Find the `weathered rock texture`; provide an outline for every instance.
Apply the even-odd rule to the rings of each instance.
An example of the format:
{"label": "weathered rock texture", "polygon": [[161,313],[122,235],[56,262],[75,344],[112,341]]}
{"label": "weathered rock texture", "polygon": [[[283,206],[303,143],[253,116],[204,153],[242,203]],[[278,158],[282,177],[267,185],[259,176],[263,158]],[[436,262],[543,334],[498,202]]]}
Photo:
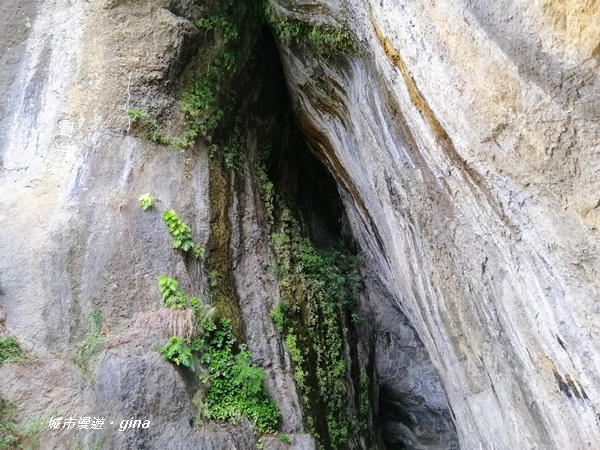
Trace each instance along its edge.
{"label": "weathered rock texture", "polygon": [[[1,302],[7,314],[6,326],[30,352],[32,361],[17,367],[6,364],[0,367],[0,396],[17,404],[21,418],[37,418],[55,411],[62,417],[106,417],[102,431],[66,430],[43,432],[43,448],[75,448],[78,443],[91,448],[105,436],[105,448],[202,448],[213,449],[254,448],[257,439],[251,425],[193,427],[195,416],[191,401],[199,381],[163,360],[156,351],[169,336],[156,283],[162,273],[179,279],[181,288],[191,295],[205,295],[208,291],[204,267],[173,252],[168,232],[161,220],[162,211],[173,208],[193,228],[195,240],[204,246],[209,238],[210,218],[208,151],[200,146],[186,155],[132,136],[126,113],[128,107],[143,107],[156,116],[166,116],[176,109],[176,86],[186,75],[184,68],[210,50],[201,46],[201,35],[191,21],[198,10],[192,1],[93,1],[3,2],[0,8],[3,93],[0,133],[0,252]],[[297,449],[313,448],[312,438],[303,435],[302,417],[288,359],[268,313],[275,303],[276,285],[264,286],[268,278],[266,233],[253,224],[255,192],[250,189],[235,200],[246,205],[231,211],[239,251],[233,254],[241,267],[234,275],[245,278],[238,288],[249,324],[262,323],[260,330],[249,326],[248,344],[269,373],[268,385],[282,412],[281,432],[297,433],[294,443]],[[74,366],[74,353],[90,328],[89,314],[96,309],[102,312],[103,346],[85,377]],[[152,421],[149,430],[118,431],[119,422],[131,418]],[[150,191],[156,199],[155,207],[145,212],[139,207],[137,197]],[[225,195],[235,196],[233,187]]]}
{"label": "weathered rock texture", "polygon": [[463,448],[592,448],[600,442],[599,399],[598,301],[600,297],[599,231],[600,197],[600,106],[599,49],[600,7],[596,2],[461,2],[382,2],[345,1],[311,2],[278,1],[277,16],[349,30],[356,38],[360,54],[321,59],[305,46],[285,41],[280,48],[289,84],[301,112],[301,124],[313,147],[332,170],[346,196],[346,203],[355,233],[374,267],[425,345],[441,379]]}
{"label": "weathered rock texture", "polygon": [[[444,0],[435,2],[338,0],[304,2],[277,0],[274,15],[351,31],[358,52],[321,57],[305,43],[280,40],[280,51],[301,128],[338,183],[353,232],[365,256],[362,355],[373,355],[382,439],[392,448],[457,448],[473,449],[594,448],[600,441],[600,315],[600,80],[600,4],[592,1],[553,2]],[[4,0],[0,5],[0,181],[0,280],[7,327],[32,355],[25,364],[0,366],[0,396],[19,404],[20,420],[57,411],[62,417],[99,416],[108,419],[103,432],[45,431],[43,448],[74,448],[79,443],[91,447],[105,435],[107,448],[254,448],[256,439],[250,426],[193,428],[192,398],[198,382],[162,360],[155,351],[167,337],[155,280],[163,273],[179,278],[186,293],[203,294],[208,287],[203,268],[173,253],[159,213],[172,207],[192,226],[197,242],[209,243],[211,212],[208,154],[200,145],[186,156],[132,136],[125,110],[141,106],[160,118],[173,117],[173,130],[181,125],[176,104],[178,90],[208,50],[192,21],[197,11],[192,0],[42,0]],[[306,437],[288,355],[268,313],[278,299],[257,190],[249,164],[247,179],[230,178],[227,189],[233,286],[239,299],[249,347],[268,372],[269,389],[283,411],[281,431],[295,434],[296,449],[314,449],[312,438]],[[89,329],[88,313],[101,310],[105,345],[86,377],[73,365],[73,353]],[[117,423],[131,417],[153,421],[150,430],[118,432]],[[138,195],[150,191],[158,200],[154,209],[144,213],[137,204]],[[248,164],[256,156],[250,130]],[[266,439],[265,448],[281,448],[277,439]]]}

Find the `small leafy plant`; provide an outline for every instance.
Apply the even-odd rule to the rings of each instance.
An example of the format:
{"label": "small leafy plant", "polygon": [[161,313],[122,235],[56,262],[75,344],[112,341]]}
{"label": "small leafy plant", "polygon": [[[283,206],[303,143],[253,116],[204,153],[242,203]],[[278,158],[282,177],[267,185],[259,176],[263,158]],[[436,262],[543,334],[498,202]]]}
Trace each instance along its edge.
{"label": "small leafy plant", "polygon": [[166,224],[173,238],[173,248],[177,250],[181,250],[196,258],[201,257],[204,253],[204,249],[196,245],[192,239],[191,227],[181,220],[173,210],[169,210],[164,213],[162,218],[164,223]]}
{"label": "small leafy plant", "polygon": [[178,289],[178,281],[172,278],[163,275],[159,278],[158,283],[159,289],[163,297],[164,306],[177,309],[186,307],[187,303],[186,298],[184,292]]}
{"label": "small leafy plant", "polygon": [[284,301],[280,301],[274,309],[270,311],[269,316],[275,324],[277,329],[280,333],[284,333],[285,330],[289,328],[286,324],[287,307],[287,303]]}
{"label": "small leafy plant", "polygon": [[5,361],[12,363],[16,363],[20,362],[24,359],[22,350],[19,343],[15,337],[11,336],[0,339],[0,365]]}
{"label": "small leafy plant", "polygon": [[146,194],[141,195],[138,200],[140,205],[143,210],[147,210],[153,207],[154,203],[154,198],[150,193],[146,193]]}
{"label": "small leafy plant", "polygon": [[17,408],[15,404],[0,397],[0,450],[24,449],[31,450],[40,448],[40,431],[42,427],[42,420],[35,420],[23,426],[16,423],[15,418]]}
{"label": "small leafy plant", "polygon": [[127,114],[132,124],[138,127],[145,135],[148,139],[162,145],[169,145],[173,142],[165,135],[165,131],[158,124],[157,120],[150,116],[148,112],[139,108],[132,108],[127,111]]}
{"label": "small leafy plant", "polygon": [[89,317],[90,321],[90,329],[86,335],[84,340],[77,348],[75,354],[75,362],[76,364],[84,374],[88,371],[91,361],[95,358],[102,347],[105,343],[105,338],[102,334],[102,319],[100,310],[97,309],[92,311]]}
{"label": "small leafy plant", "polygon": [[173,335],[169,340],[159,351],[165,360],[173,362],[177,365],[181,365],[193,371],[195,370],[194,362],[192,354],[192,351],[189,346],[189,341],[186,339],[181,339]]}

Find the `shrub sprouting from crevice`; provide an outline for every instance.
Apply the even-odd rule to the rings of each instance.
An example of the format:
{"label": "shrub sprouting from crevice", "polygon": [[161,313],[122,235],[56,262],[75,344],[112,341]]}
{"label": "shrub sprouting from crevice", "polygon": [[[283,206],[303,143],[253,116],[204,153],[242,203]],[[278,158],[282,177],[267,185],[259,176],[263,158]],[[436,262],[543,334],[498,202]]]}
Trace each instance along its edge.
{"label": "shrub sprouting from crevice", "polygon": [[17,339],[13,336],[10,336],[0,339],[0,365],[4,362],[14,363],[18,363],[23,361],[24,357],[23,352],[19,343]]}
{"label": "shrub sprouting from crevice", "polygon": [[278,407],[270,398],[265,385],[266,374],[264,370],[252,362],[252,355],[244,344],[239,344],[234,336],[230,320],[224,317],[216,323],[214,319],[215,309],[201,303],[197,296],[190,299],[178,288],[178,282],[172,278],[164,276],[159,279],[159,285],[165,306],[178,309],[187,308],[193,311],[195,320],[194,333],[188,337],[172,336],[166,344],[159,351],[164,359],[192,371],[196,371],[196,361],[207,369],[199,372],[200,379],[211,387],[205,395],[195,399],[195,407],[203,412],[199,415],[203,418],[234,423],[243,416],[251,420],[260,433],[271,433],[275,431],[280,415]]}

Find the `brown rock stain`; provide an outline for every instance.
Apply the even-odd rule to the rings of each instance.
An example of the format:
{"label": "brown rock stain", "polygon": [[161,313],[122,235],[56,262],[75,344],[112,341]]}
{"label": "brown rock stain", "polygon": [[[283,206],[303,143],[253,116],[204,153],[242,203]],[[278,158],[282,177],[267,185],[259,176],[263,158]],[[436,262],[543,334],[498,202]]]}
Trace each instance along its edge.
{"label": "brown rock stain", "polygon": [[458,153],[452,140],[419,90],[400,54],[393,46],[389,39],[384,36],[375,19],[371,16],[371,21],[378,39],[385,53],[393,64],[400,70],[409,94],[412,103],[429,125],[437,140],[445,154],[455,167],[462,169],[472,183],[474,187],[480,191],[496,214],[507,225],[513,228],[514,224],[510,223],[508,218],[490,190],[486,186],[484,177],[478,172]]}
{"label": "brown rock stain", "polygon": [[401,56],[391,43],[388,38],[384,36],[375,19],[371,18],[372,23],[379,41],[388,57],[395,66],[399,69],[401,73],[410,96],[411,101],[427,122],[439,141],[451,141],[448,134],[443,127],[420,92],[409,72]]}
{"label": "brown rock stain", "polygon": [[221,158],[210,158],[210,195],[211,207],[210,238],[206,265],[210,278],[211,305],[216,308],[217,318],[229,318],[235,335],[239,342],[245,342],[245,330],[232,270],[231,225],[229,218],[229,212],[233,195],[231,194],[232,186],[231,174],[225,168]]}
{"label": "brown rock stain", "polygon": [[311,94],[311,101],[317,109],[339,119],[343,122],[345,117],[347,117],[349,113],[348,109],[342,97],[346,95],[345,91],[341,85],[335,80],[327,75],[323,77],[319,77],[313,82],[303,85],[303,91]]}
{"label": "brown rock stain", "polygon": [[581,399],[582,398],[575,384],[575,383],[569,374],[565,374],[565,378],[568,384],[571,388],[571,389],[577,398]]}
{"label": "brown rock stain", "polygon": [[[578,399],[582,401],[588,399],[588,397],[583,387],[579,381],[575,380],[567,372],[564,376],[561,376],[554,361],[546,356],[548,360],[550,365],[556,382],[559,388],[559,390],[569,397],[573,395]],[[576,386],[579,385],[579,388]]]}

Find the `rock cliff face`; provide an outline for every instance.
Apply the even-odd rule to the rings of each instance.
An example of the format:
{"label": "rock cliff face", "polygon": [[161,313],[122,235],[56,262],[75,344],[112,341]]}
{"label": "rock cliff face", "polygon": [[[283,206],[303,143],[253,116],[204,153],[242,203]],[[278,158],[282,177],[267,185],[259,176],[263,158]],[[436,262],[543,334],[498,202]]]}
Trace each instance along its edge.
{"label": "rock cliff face", "polygon": [[598,54],[599,6],[592,3],[462,2],[313,2],[301,5],[292,1],[279,1],[276,10],[281,16],[351,31],[357,42],[359,54],[341,59],[319,59],[292,42],[282,44],[282,57],[292,95],[303,113],[301,123],[308,140],[330,168],[342,190],[354,231],[373,266],[422,340],[441,378],[463,448],[586,448],[597,444],[600,432],[597,413],[599,264],[598,260],[599,168],[599,99]]}
{"label": "rock cliff face", "polygon": [[[174,208],[193,229],[196,242],[206,246],[212,221],[208,153],[205,147],[184,155],[134,136],[126,113],[129,107],[146,108],[156,115],[169,115],[176,106],[176,89],[185,68],[210,50],[192,21],[198,12],[192,1],[110,2],[3,2],[1,19],[11,26],[2,27],[3,85],[1,148],[1,263],[2,303],[7,314],[6,327],[31,354],[21,366],[3,364],[0,379],[0,396],[18,405],[20,421],[50,415],[76,418],[89,416],[107,418],[102,431],[48,430],[43,434],[43,448],[95,448],[102,441],[106,448],[253,448],[257,440],[251,426],[242,423],[238,428],[209,426],[193,432],[195,414],[191,401],[200,382],[162,359],[156,351],[168,336],[156,278],[165,273],[180,280],[180,288],[193,295],[207,293],[206,271],[197,263],[189,264],[173,251],[160,212]],[[269,384],[282,412],[281,432],[298,433],[296,447],[310,449],[311,439],[302,435],[302,417],[289,365],[283,357],[282,344],[267,313],[275,303],[276,287],[266,269],[268,258],[265,230],[257,229],[254,188],[236,195],[233,188],[225,188],[231,202],[243,203],[247,209],[224,210],[236,227],[232,232],[237,240],[232,256],[245,269],[235,272],[239,292],[256,327],[247,338],[259,361],[269,368]],[[76,358],[76,353],[90,337],[103,341],[92,358]],[[119,432],[119,423],[130,418],[152,421],[149,429]],[[153,210],[145,212],[138,206],[138,196],[150,191],[157,200]],[[92,313],[99,312],[101,333],[94,334]]]}
{"label": "rock cliff face", "polygon": [[[267,386],[282,413],[278,431],[294,435],[292,445],[298,449],[315,449],[288,350],[269,313],[280,297],[257,166],[262,131],[284,127],[279,120],[291,110],[308,145],[332,174],[337,190],[327,181],[301,184],[307,171],[320,173],[315,162],[294,165],[285,150],[274,151],[271,173],[280,192],[295,195],[305,226],[316,241],[333,242],[332,233],[354,241],[363,262],[358,294],[363,322],[344,328],[349,397],[359,397],[356,380],[359,369],[368,375],[369,427],[349,440],[350,448],[593,448],[600,440],[600,314],[600,4],[590,1],[411,2],[346,0],[312,1],[275,0],[270,6],[269,22],[278,47],[292,106],[279,86],[277,70],[252,69],[255,60],[272,58],[272,68],[280,64],[259,27],[240,45],[244,63],[236,80],[244,88],[240,109],[261,120],[245,120],[242,172],[210,156],[209,141],[201,141],[182,153],[137,135],[126,111],[134,107],[149,111],[171,135],[181,134],[186,122],[178,104],[182,93],[203,70],[218,44],[193,23],[202,14],[193,0],[3,1],[0,6],[0,193],[0,302],[6,313],[5,327],[27,350],[26,362],[0,365],[0,398],[16,403],[20,422],[46,415],[107,417],[104,430],[46,430],[42,448],[95,447],[101,440],[107,448],[254,448],[258,440],[250,424],[194,426],[193,396],[200,387],[198,378],[164,361],[156,351],[170,335],[155,280],[164,273],[178,278],[185,292],[207,295],[216,279],[225,288],[218,295],[235,299],[241,334],[267,374]],[[192,227],[196,241],[207,248],[207,266],[174,253],[159,213],[174,208]],[[116,424],[131,417],[152,421],[149,429],[120,431]],[[80,357],[97,324],[98,352],[83,361]],[[158,200],[151,211],[142,211],[136,199],[148,191]],[[278,438],[263,438],[264,448],[283,448]],[[293,131],[275,145],[284,149]]]}

